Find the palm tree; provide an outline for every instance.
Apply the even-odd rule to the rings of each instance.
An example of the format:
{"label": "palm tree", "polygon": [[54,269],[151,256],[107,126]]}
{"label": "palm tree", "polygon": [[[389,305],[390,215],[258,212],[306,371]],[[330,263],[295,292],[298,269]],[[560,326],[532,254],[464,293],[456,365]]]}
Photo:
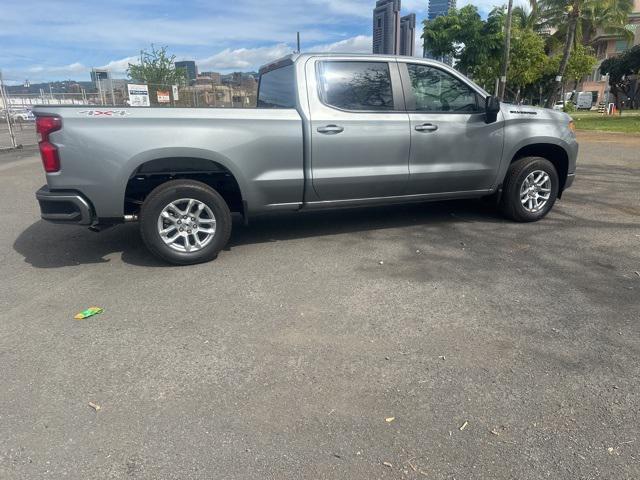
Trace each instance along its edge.
{"label": "palm tree", "polygon": [[582,38],[585,44],[600,30],[608,34],[614,34],[633,40],[633,33],[626,28],[629,13],[633,10],[634,4],[633,0],[617,0],[608,5],[600,2],[590,5],[583,18],[577,28],[577,38]]}
{"label": "palm tree", "polygon": [[554,104],[559,93],[573,47],[576,41],[576,33],[581,33],[584,39],[584,29],[585,23],[589,31],[598,27],[607,30],[624,28],[628,14],[632,11],[633,4],[632,0],[539,0],[540,14],[545,24],[558,28],[559,32],[564,33],[564,46],[557,79],[547,100],[546,106],[550,107]]}
{"label": "palm tree", "polygon": [[539,14],[539,9],[537,0],[530,0],[529,5],[529,9],[521,5],[514,7],[513,12],[513,22],[520,30],[531,30],[536,32],[540,32],[544,26]]}
{"label": "palm tree", "polygon": [[500,101],[504,101],[504,98],[506,90],[506,85],[509,61],[510,56],[511,40],[512,17],[513,9],[513,0],[509,0],[508,3],[507,14],[505,28],[505,40],[503,56],[502,74],[500,80],[499,97]]}

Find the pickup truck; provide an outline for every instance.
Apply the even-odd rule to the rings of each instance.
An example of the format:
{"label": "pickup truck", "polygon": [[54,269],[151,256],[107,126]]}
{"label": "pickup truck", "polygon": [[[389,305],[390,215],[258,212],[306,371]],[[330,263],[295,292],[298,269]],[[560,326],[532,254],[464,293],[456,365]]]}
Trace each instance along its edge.
{"label": "pickup truck", "polygon": [[261,67],[256,109],[37,106],[34,111],[47,184],[36,193],[43,220],[84,225],[96,230],[119,222],[138,221],[141,237],[151,252],[173,264],[192,264],[214,259],[230,238],[233,211],[241,214],[246,222],[253,215],[278,211],[301,211],[395,203],[493,196],[507,218],[527,223],[543,218],[574,179],[578,147],[571,118],[563,112],[503,104],[466,77],[443,63],[420,58],[368,55],[294,54]]}

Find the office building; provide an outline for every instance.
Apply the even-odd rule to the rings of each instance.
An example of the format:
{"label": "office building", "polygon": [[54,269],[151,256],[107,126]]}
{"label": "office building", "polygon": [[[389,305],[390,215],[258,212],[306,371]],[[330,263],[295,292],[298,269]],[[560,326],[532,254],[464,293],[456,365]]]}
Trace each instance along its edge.
{"label": "office building", "polygon": [[191,82],[196,80],[198,74],[196,65],[194,61],[179,61],[175,63],[175,68],[181,68],[185,70],[188,81]]}
{"label": "office building", "polygon": [[401,0],[378,0],[373,11],[373,54],[383,54],[394,55],[399,52],[400,40],[400,18]]}
{"label": "office building", "polygon": [[450,10],[456,8],[456,0],[429,0],[428,12],[427,16],[428,20],[432,20],[440,16],[447,15]]}
{"label": "office building", "polygon": [[205,71],[200,73],[199,78],[202,77],[210,78],[213,84],[221,84],[222,82],[222,77],[220,73],[218,72],[209,71]]}
{"label": "office building", "polygon": [[400,19],[400,38],[399,55],[411,56],[415,56],[415,39],[416,17],[415,12],[405,16]]}

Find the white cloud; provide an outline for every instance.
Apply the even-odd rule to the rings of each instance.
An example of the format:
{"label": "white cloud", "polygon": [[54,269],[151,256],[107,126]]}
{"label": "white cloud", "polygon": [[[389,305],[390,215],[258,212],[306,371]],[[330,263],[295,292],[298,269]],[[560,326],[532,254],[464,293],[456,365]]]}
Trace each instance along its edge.
{"label": "white cloud", "polygon": [[29,68],[26,72],[37,74],[60,75],[71,75],[85,72],[88,68],[82,64],[77,62],[71,64],[60,66],[44,66],[40,65]]}
{"label": "white cloud", "polygon": [[314,46],[307,51],[317,52],[336,53],[371,53],[372,49],[372,36],[359,35],[354,37],[328,44]]}
{"label": "white cloud", "polygon": [[253,70],[263,64],[292,53],[293,49],[287,44],[282,43],[271,46],[252,48],[226,49],[214,55],[196,61],[200,70]]}
{"label": "white cloud", "polygon": [[118,60],[113,60],[104,65],[100,66],[96,68],[106,69],[110,70],[113,74],[124,74],[127,69],[129,64],[135,64],[139,63],[139,57],[128,57]]}
{"label": "white cloud", "polygon": [[[285,43],[281,43],[276,45],[254,48],[226,49],[209,57],[195,60],[200,70],[218,70],[222,71],[235,70],[257,70],[260,66],[292,53],[293,47]],[[304,50],[312,52],[343,53],[371,53],[372,41],[371,36],[360,35],[331,43],[316,45]]]}
{"label": "white cloud", "polygon": [[[74,78],[78,76],[88,76],[92,67],[110,70],[114,77],[123,76],[127,69],[129,63],[138,63],[138,57],[128,57],[118,60],[113,60],[104,65],[96,66],[87,66],[80,62],[76,62],[66,65],[39,65],[28,68],[25,72],[28,76],[39,78],[50,78],[54,77],[61,78]],[[14,77],[7,83],[20,83]]]}

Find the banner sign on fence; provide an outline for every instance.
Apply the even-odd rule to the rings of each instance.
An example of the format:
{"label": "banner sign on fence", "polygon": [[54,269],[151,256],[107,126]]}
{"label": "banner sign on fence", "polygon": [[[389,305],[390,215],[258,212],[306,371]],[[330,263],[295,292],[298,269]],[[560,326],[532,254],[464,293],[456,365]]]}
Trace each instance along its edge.
{"label": "banner sign on fence", "polygon": [[172,86],[173,99],[174,101],[178,101],[179,99],[179,93],[177,84]]}
{"label": "banner sign on fence", "polygon": [[129,99],[129,106],[150,106],[148,87],[146,84],[127,84]]}
{"label": "banner sign on fence", "polygon": [[170,94],[168,90],[157,90],[157,99],[158,103],[170,103]]}

